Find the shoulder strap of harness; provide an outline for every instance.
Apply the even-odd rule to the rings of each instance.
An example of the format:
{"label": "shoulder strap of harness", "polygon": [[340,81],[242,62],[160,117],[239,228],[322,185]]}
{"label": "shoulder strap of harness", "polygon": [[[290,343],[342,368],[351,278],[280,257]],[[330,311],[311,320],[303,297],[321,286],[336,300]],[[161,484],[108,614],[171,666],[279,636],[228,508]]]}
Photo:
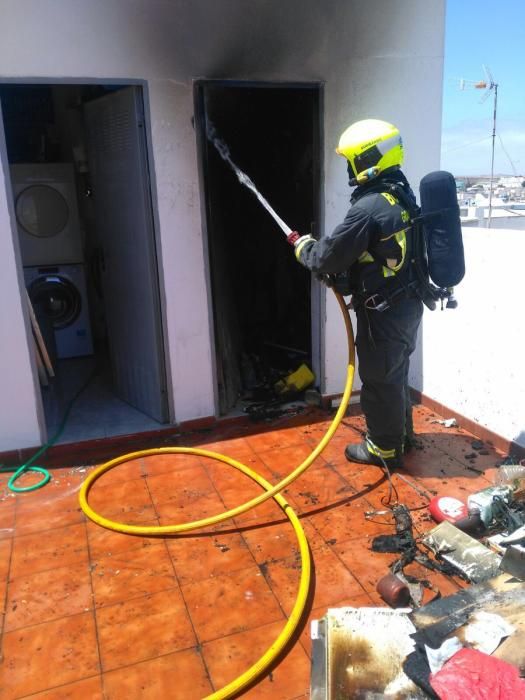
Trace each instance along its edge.
{"label": "shoulder strap of harness", "polygon": [[439,299],[443,303],[443,294],[445,290],[441,290],[431,284],[429,277],[424,229],[423,228],[423,222],[431,216],[434,216],[442,212],[433,212],[429,214],[422,215],[420,207],[412,201],[403,188],[394,184],[389,188],[403,203],[409,211],[413,228],[413,254],[412,261],[413,265],[419,285],[418,293],[424,304],[431,310],[436,309],[436,303]]}
{"label": "shoulder strap of harness", "polygon": [[[413,226],[416,219],[420,212],[420,208],[412,202],[410,198],[406,193],[401,185],[381,183],[381,185],[364,193],[359,199],[370,194],[388,194],[398,200],[408,210],[410,217],[410,224]],[[377,253],[373,255],[368,251],[373,260],[378,262],[384,267],[389,269],[388,261]],[[416,251],[413,248],[411,258]],[[407,260],[407,268],[411,261]],[[406,269],[404,265],[402,269]]]}

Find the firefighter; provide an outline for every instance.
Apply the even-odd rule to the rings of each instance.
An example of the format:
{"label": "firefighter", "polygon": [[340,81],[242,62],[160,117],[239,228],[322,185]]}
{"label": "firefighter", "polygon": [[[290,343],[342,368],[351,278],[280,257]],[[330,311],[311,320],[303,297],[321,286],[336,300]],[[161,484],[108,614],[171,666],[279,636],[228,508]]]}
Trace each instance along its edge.
{"label": "firefighter", "polygon": [[403,145],[399,130],[393,125],[382,120],[368,119],[353,124],[342,133],[336,152],[346,158],[351,187],[355,187],[350,198],[351,206],[343,222],[336,227],[332,234],[317,241],[310,235],[289,234],[289,242],[294,245],[297,260],[344,294],[352,294],[352,302],[357,318],[356,344],[362,388],[360,398],[367,425],[367,434],[363,443],[346,445],[345,456],[349,461],[387,466],[391,468],[401,467],[403,454],[414,444],[411,402],[408,385],[409,358],[415,348],[423,307],[411,258],[411,208],[417,206],[414,194],[401,168],[403,160]]}

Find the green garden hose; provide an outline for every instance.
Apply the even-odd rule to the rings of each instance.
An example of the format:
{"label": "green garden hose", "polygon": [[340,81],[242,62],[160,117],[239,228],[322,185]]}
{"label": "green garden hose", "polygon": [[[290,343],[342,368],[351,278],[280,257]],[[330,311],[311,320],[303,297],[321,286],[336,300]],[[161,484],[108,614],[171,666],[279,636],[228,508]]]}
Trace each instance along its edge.
{"label": "green garden hose", "polygon": [[[95,368],[69,402],[64,413],[62,420],[56,433],[41,447],[37,451],[32,457],[19,467],[13,467],[0,465],[0,473],[10,472],[14,471],[14,473],[10,478],[7,485],[10,490],[16,493],[22,493],[36,490],[47,484],[51,480],[51,475],[47,469],[41,466],[34,465],[34,462],[52,446],[58,439],[62,433],[65,427],[74,403],[90,383],[97,373],[99,369]],[[28,472],[36,472],[42,474],[42,479],[36,483],[23,487],[15,485],[17,480],[23,476],[22,475]]]}

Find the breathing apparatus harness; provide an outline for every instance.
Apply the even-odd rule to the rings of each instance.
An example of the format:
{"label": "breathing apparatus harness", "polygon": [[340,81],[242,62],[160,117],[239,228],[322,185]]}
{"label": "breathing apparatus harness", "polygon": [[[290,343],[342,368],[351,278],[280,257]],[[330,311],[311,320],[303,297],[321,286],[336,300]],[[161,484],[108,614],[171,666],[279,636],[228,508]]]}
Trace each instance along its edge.
{"label": "breathing apparatus harness", "polygon": [[[406,258],[401,268],[395,273],[395,277],[381,289],[367,296],[357,293],[351,288],[350,272],[327,276],[327,284],[343,295],[353,294],[353,305],[362,305],[368,310],[384,312],[399,301],[414,296],[419,297],[430,310],[435,310],[439,301],[443,310],[446,299],[446,308],[457,308],[457,301],[454,296],[454,286],[460,282],[465,272],[460,220],[453,175],[444,171],[436,171],[426,175],[421,181],[420,188],[422,207],[418,206],[403,187],[402,183],[392,182],[388,183],[382,182],[367,190],[366,194],[386,194],[395,198],[409,212],[409,220]],[[350,186],[364,184],[376,175],[373,168],[350,181]],[[371,258],[387,268],[387,261],[376,254],[369,254]]]}
{"label": "breathing apparatus harness", "polygon": [[397,275],[391,289],[386,289],[369,297],[365,302],[365,307],[378,311],[384,311],[401,299],[416,295],[431,310],[436,310],[438,300],[442,308],[446,298],[446,308],[457,308],[457,302],[454,296],[453,287],[439,287],[431,283],[429,275],[427,247],[425,239],[425,233],[424,224],[441,215],[443,210],[423,214],[421,208],[415,204],[399,184],[391,184],[386,188],[381,188],[401,202],[410,215],[411,231],[410,235],[411,243],[411,253],[408,257],[407,264],[408,274],[413,278],[406,283],[403,279],[403,268]]}

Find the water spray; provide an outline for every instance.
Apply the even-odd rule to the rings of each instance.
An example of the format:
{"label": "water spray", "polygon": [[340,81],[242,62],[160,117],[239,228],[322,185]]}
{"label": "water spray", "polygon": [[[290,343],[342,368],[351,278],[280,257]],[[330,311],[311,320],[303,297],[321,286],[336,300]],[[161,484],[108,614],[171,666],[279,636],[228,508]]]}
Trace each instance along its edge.
{"label": "water spray", "polygon": [[240,169],[232,160],[230,155],[230,151],[226,143],[218,137],[215,126],[208,120],[206,132],[208,140],[213,144],[223,160],[228,163],[236,175],[240,183],[252,191],[260,202],[265,208],[285,234],[290,235],[293,231],[279,216],[271,206],[264,196],[260,193],[249,176]]}

